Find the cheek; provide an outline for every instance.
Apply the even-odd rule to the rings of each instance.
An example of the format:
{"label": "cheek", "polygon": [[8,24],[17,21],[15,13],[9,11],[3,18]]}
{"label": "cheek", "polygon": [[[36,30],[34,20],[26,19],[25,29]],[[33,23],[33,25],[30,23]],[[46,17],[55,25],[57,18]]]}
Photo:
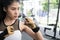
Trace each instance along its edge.
{"label": "cheek", "polygon": [[14,15],[14,11],[11,10],[7,12],[11,15]]}
{"label": "cheek", "polygon": [[9,10],[8,12],[7,10],[8,15],[12,17],[17,16],[21,15],[20,14],[20,12],[18,10],[16,13],[15,9],[13,12],[13,10]]}
{"label": "cheek", "polygon": [[11,11],[7,12],[7,15],[11,17],[13,17],[13,15],[14,17],[13,12],[9,12]]}

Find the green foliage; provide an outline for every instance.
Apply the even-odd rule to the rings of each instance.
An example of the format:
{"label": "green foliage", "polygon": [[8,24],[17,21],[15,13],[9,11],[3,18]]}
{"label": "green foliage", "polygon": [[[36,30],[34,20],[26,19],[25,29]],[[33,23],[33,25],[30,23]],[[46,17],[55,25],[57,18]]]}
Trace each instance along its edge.
{"label": "green foliage", "polygon": [[58,4],[59,0],[49,0],[49,4],[48,5],[48,0],[44,0],[46,1],[42,3],[43,5],[43,10],[48,11],[49,6],[51,8],[57,8],[58,6]]}
{"label": "green foliage", "polygon": [[48,9],[48,3],[46,1],[43,6],[43,10],[47,11]]}

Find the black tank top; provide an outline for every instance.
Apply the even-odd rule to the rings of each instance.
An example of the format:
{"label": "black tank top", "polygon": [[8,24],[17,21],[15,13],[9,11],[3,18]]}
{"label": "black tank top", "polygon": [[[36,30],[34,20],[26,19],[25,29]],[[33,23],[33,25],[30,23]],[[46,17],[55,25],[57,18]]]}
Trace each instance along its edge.
{"label": "black tank top", "polygon": [[[14,30],[19,30],[19,20],[18,19],[10,26],[13,26]],[[7,26],[7,24],[6,26],[4,22],[5,21],[1,22],[0,27],[0,31],[4,31],[4,30]]]}

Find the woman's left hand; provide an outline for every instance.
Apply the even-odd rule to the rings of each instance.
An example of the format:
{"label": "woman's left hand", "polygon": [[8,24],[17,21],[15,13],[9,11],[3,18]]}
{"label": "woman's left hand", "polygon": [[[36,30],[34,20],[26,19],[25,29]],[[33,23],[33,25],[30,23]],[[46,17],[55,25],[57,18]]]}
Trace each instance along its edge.
{"label": "woman's left hand", "polygon": [[25,25],[26,25],[32,29],[36,28],[36,26],[32,18],[26,17],[25,20]]}

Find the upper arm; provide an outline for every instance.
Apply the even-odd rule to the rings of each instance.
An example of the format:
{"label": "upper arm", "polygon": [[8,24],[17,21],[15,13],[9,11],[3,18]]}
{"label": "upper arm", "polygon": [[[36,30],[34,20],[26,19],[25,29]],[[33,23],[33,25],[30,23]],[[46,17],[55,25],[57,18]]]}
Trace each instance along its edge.
{"label": "upper arm", "polygon": [[26,25],[24,31],[30,36],[34,39],[36,38],[35,33],[28,27]]}
{"label": "upper arm", "polygon": [[20,31],[24,31],[25,32],[34,39],[35,39],[35,33],[27,26],[23,24],[25,23],[21,22],[20,23],[19,27]]}
{"label": "upper arm", "polygon": [[23,22],[20,22],[19,27],[20,31],[23,31],[24,30],[24,26]]}
{"label": "upper arm", "polygon": [[25,23],[20,23],[20,30],[25,32],[34,39],[39,40],[43,40],[43,37],[40,31],[39,31],[36,33],[33,32],[32,29],[25,25],[23,24]]}

